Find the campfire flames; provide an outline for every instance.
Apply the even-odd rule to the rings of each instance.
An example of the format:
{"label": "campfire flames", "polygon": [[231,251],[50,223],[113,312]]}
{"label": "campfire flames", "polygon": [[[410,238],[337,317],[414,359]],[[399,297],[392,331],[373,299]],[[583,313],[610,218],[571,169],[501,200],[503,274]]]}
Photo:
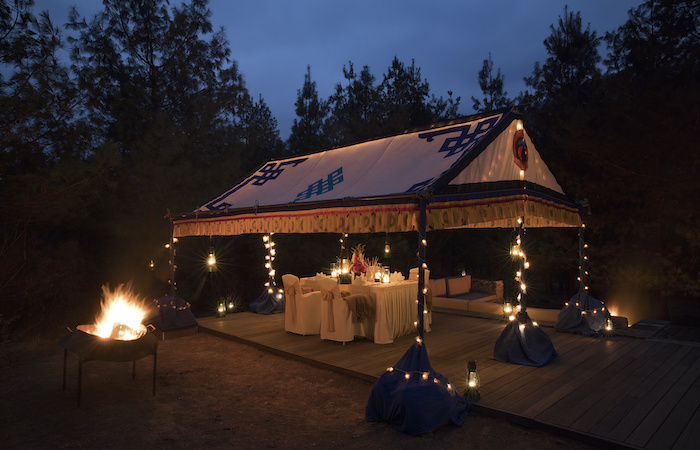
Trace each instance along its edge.
{"label": "campfire flames", "polygon": [[103,293],[102,308],[93,326],[85,327],[85,331],[103,338],[107,338],[119,340],[136,340],[145,334],[147,330],[142,321],[147,317],[148,311],[144,301],[132,292],[130,288],[121,285],[114,291],[110,291],[109,286],[102,286]]}

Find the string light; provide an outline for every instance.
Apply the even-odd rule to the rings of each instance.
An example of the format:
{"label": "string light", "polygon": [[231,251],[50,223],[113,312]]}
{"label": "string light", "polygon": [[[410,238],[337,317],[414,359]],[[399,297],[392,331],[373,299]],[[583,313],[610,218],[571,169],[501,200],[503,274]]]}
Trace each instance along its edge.
{"label": "string light", "polygon": [[[587,277],[589,274],[586,267],[586,263],[589,259],[586,251],[589,247],[584,238],[586,225],[582,222],[579,231],[579,254],[580,260],[578,280],[582,290],[588,292],[590,287],[587,284]],[[610,337],[614,335],[612,324],[612,320],[610,311],[606,309],[604,305],[599,308],[595,308],[591,310],[581,310],[582,315],[590,314],[597,317],[599,313],[606,315],[603,323],[603,334]],[[575,304],[578,309],[580,305],[577,301]],[[564,305],[569,306],[568,302]]]}
{"label": "string light", "polygon": [[[527,285],[525,281],[525,276],[524,271],[530,268],[530,264],[522,247],[524,231],[523,227],[524,221],[524,217],[518,217],[517,222],[520,227],[515,239],[515,243],[511,248],[510,253],[513,258],[520,260],[519,269],[516,271],[514,279],[519,284],[520,292],[517,296],[518,303],[523,303],[523,297],[527,292]],[[504,315],[507,316],[512,312],[512,308],[509,302],[504,304]],[[517,305],[517,310],[521,311],[521,305]],[[510,311],[506,311],[506,304],[509,310]]]}
{"label": "string light", "polygon": [[512,314],[513,309],[511,303],[509,302],[504,302],[503,309],[504,314],[507,316],[509,316],[511,312]]}
{"label": "string light", "polygon": [[[403,378],[408,381],[412,379],[412,378],[420,380],[422,382],[431,382],[436,385],[440,385],[441,383],[437,376],[432,376],[431,372],[419,371],[407,371],[393,367],[387,367],[386,372],[389,373],[397,372],[402,374]],[[454,388],[451,383],[447,383],[445,387],[451,394]],[[478,380],[477,382],[477,388],[478,386]]]}
{"label": "string light", "polygon": [[272,238],[274,233],[270,233],[262,236],[262,240],[267,253],[265,256],[265,262],[264,266],[268,271],[268,281],[263,284],[267,289],[267,293],[274,296],[275,299],[280,300],[283,298],[283,290],[277,287],[275,279],[276,271],[273,266],[276,254],[275,243]]}

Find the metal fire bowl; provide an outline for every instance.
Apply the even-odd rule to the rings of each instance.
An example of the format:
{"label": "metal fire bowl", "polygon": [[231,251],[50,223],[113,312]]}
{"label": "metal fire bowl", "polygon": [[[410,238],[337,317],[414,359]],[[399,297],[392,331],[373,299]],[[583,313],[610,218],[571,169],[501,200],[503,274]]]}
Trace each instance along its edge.
{"label": "metal fire bowl", "polygon": [[58,344],[71,352],[78,354],[82,361],[97,360],[119,362],[134,361],[149,355],[153,355],[157,350],[158,340],[153,333],[147,332],[137,339],[131,340],[119,340],[108,338],[102,338],[89,332],[95,329],[93,325],[79,325],[76,329],[63,338]]}

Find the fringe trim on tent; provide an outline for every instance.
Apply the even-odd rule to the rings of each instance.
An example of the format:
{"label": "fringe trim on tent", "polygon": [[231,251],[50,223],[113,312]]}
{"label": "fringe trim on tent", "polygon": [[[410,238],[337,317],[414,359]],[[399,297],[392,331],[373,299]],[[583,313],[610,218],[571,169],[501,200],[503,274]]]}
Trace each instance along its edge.
{"label": "fringe trim on tent", "polygon": [[[395,205],[374,205],[315,209],[302,211],[283,211],[245,214],[230,216],[174,220],[174,237],[253,234],[272,232],[279,233],[351,233],[416,231],[417,225],[418,204],[399,204]],[[436,229],[514,227],[518,218],[525,215],[527,227],[576,227],[580,225],[578,210],[549,200],[525,195],[515,195],[505,197],[489,198],[428,204],[428,230]]]}

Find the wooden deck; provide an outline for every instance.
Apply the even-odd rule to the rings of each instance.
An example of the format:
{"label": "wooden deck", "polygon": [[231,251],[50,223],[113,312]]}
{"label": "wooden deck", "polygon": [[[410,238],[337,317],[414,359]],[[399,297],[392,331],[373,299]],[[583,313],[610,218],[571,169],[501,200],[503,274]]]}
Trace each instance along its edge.
{"label": "wooden deck", "polygon": [[[504,417],[518,423],[559,433],[602,447],[624,447],[654,449],[683,449],[700,448],[700,350],[698,343],[621,337],[596,339],[556,331],[550,327],[543,327],[550,335],[559,356],[547,366],[539,368],[503,363],[493,360],[493,346],[506,323],[496,320],[434,312],[431,332],[424,335],[432,368],[446,376],[460,391],[464,390],[467,360],[476,359],[481,385],[481,399],[474,408],[477,412]],[[386,368],[397,362],[413,342],[415,336],[405,336],[388,345],[378,345],[361,338],[346,344],[320,340],[319,336],[298,336],[284,331],[283,314],[265,316],[251,313],[240,313],[221,318],[199,318],[200,331],[208,332],[339,372],[371,381],[376,380]]]}

